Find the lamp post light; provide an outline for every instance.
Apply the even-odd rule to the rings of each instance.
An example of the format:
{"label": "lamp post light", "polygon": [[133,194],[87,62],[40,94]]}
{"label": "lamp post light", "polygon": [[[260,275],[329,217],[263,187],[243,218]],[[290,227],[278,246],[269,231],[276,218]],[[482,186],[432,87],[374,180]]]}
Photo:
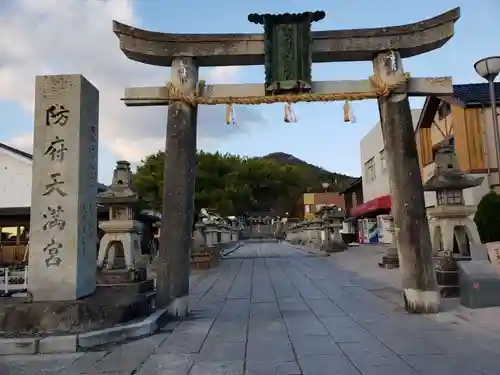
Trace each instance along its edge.
{"label": "lamp post light", "polygon": [[330,185],[331,184],[327,182],[323,182],[322,185],[322,186],[325,191],[325,193],[327,192]]}
{"label": "lamp post light", "polygon": [[500,138],[496,105],[496,93],[494,81],[500,72],[500,56],[495,56],[482,59],[474,63],[474,67],[479,76],[488,81],[489,87],[489,91],[493,120],[494,135],[498,178],[498,184],[500,184]]}

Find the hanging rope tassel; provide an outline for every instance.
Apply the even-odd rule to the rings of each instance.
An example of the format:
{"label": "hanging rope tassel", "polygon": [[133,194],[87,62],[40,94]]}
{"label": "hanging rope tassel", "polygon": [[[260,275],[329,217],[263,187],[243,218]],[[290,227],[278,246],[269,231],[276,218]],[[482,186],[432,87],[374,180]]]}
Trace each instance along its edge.
{"label": "hanging rope tassel", "polygon": [[297,122],[296,116],[294,112],[292,107],[292,103],[288,102],[284,104],[286,105],[285,106],[284,121],[288,123],[293,123]]}
{"label": "hanging rope tassel", "polygon": [[350,117],[351,111],[350,106],[348,100],[346,100],[343,107],[344,115],[344,122],[350,122],[351,120],[351,115]]}
{"label": "hanging rope tassel", "polygon": [[356,121],[356,119],[354,115],[353,107],[351,104],[349,107],[349,113],[350,121],[351,123],[355,123]]}
{"label": "hanging rope tassel", "polygon": [[227,104],[226,107],[225,120],[227,125],[235,125],[236,122],[235,121],[233,109],[233,105],[231,104]]}
{"label": "hanging rope tassel", "polygon": [[350,118],[349,113],[351,109],[349,105],[349,102],[346,100],[344,103],[344,122],[348,122],[351,121],[351,116]]}

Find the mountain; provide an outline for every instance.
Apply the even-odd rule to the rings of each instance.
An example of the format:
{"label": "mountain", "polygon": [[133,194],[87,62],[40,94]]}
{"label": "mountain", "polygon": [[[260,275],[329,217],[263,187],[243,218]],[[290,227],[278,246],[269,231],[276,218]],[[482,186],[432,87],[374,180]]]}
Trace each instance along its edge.
{"label": "mountain", "polygon": [[334,191],[341,191],[354,181],[358,177],[354,177],[338,173],[328,171],[322,168],[306,162],[289,154],[280,152],[276,152],[263,156],[262,159],[272,160],[273,161],[285,165],[299,166],[303,169],[303,173],[307,180],[311,181],[311,185],[309,187],[309,192],[322,192],[323,190],[322,183],[327,182],[332,183],[330,189]]}

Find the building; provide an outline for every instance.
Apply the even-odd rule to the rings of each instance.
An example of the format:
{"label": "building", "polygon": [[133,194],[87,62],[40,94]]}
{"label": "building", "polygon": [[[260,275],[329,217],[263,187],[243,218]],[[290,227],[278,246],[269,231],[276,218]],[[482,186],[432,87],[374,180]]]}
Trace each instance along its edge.
{"label": "building", "polygon": [[342,231],[342,235],[344,242],[348,243],[355,242],[359,238],[358,225],[358,221],[355,219],[353,219],[351,214],[354,209],[359,206],[363,204],[363,190],[362,177],[360,177],[355,180],[348,186],[342,191],[338,193],[344,197],[344,202],[347,218],[344,222]]}
{"label": "building", "polygon": [[[0,143],[0,169],[1,173],[0,178],[0,224],[8,217],[14,214],[19,214],[28,213],[28,222],[29,220],[29,209],[31,206],[32,166],[32,155],[2,143]],[[98,192],[104,191],[107,187],[103,184],[98,184]]]}
{"label": "building", "polygon": [[[0,144],[0,266],[20,262],[26,257],[30,220],[32,174],[32,155],[2,143]],[[143,211],[136,218],[144,224],[142,242],[143,249],[147,248],[153,222],[158,220],[157,213]],[[102,206],[98,206],[98,219],[104,221],[109,219],[109,210]],[[98,184],[98,193],[106,190],[107,186],[103,184]]]}
{"label": "building", "polygon": [[387,164],[386,162],[382,132],[380,122],[379,122],[360,140],[360,154],[362,171],[363,175],[362,182],[363,193],[365,202],[367,202],[381,196],[389,194],[389,184]]}
{"label": "building", "polygon": [[0,208],[26,207],[30,207],[31,197],[32,165],[32,156],[29,154],[4,144],[0,142],[0,169],[1,173],[0,184]]}
{"label": "building", "polygon": [[[500,186],[500,180],[495,145],[495,136],[487,82],[478,84],[453,85],[453,95],[439,97],[433,96],[427,97],[422,110],[412,110],[417,149],[423,184],[430,178],[435,168],[434,157],[440,143],[446,140],[453,143],[461,169],[469,173],[486,177],[480,186],[464,190],[465,204],[477,205],[482,197],[486,194],[491,186]],[[371,238],[370,231],[374,233],[372,241],[377,243],[376,232],[380,231],[382,215],[390,213],[391,201],[388,172],[380,122],[360,141],[360,150],[363,175],[363,189],[364,203],[353,208],[348,212],[351,218],[362,220],[359,231],[364,233],[364,238]],[[436,205],[436,195],[431,192],[425,192],[425,207],[432,207]],[[495,86],[497,104],[500,104],[500,83]]]}
{"label": "building", "polygon": [[[362,171],[362,185],[363,203],[357,205],[349,210],[349,214],[350,222],[355,222],[354,226],[360,243],[377,243],[381,241],[388,243],[392,242],[392,236],[386,231],[380,228],[388,228],[388,224],[384,220],[384,216],[389,214],[391,210],[391,195],[389,183],[389,173],[386,154],[384,148],[384,143],[380,121],[360,140],[360,155]],[[412,111],[412,116],[414,127],[417,126],[420,115],[420,110],[416,109]]]}
{"label": "building", "polygon": [[342,191],[338,193],[343,196],[344,200],[344,205],[347,215],[355,207],[362,204],[364,199],[363,195],[362,176],[356,179]]}
{"label": "building", "polygon": [[339,193],[335,192],[322,192],[320,193],[304,193],[300,199],[300,203],[302,207],[301,211],[303,215],[304,220],[308,220],[313,219],[315,214],[323,207],[328,206],[336,206],[343,209],[345,208],[344,199]]}
{"label": "building", "polygon": [[[479,84],[469,84],[453,85],[453,96],[434,97],[436,96],[427,97],[417,124],[416,135],[416,140],[422,177],[424,183],[430,178],[435,167],[434,156],[437,148],[444,139],[450,140],[454,146],[460,168],[477,176],[485,176],[483,183],[479,186],[464,190],[464,199],[466,204],[477,205],[482,197],[488,192],[490,186],[496,186],[500,185],[498,166],[496,155],[494,128],[490,103],[488,83]],[[436,195],[430,192],[426,196],[426,207],[436,206]],[[495,87],[497,104],[500,104],[500,83],[496,83]]]}
{"label": "building", "polygon": [[[32,176],[32,155],[2,143],[0,143],[0,260],[0,264],[8,264],[17,261],[21,261],[26,255],[26,246],[28,241],[30,218]],[[98,192],[106,190],[106,185],[98,184]],[[101,218],[106,218],[107,211],[100,210]]]}
{"label": "building", "polygon": [[[360,140],[360,152],[361,164],[363,175],[362,181],[363,205],[359,205],[351,211],[351,216],[356,217],[375,217],[381,214],[389,214],[391,206],[389,179],[389,173],[387,163],[381,126],[380,121]],[[416,128],[420,116],[421,110],[416,109],[412,111],[413,124]]]}

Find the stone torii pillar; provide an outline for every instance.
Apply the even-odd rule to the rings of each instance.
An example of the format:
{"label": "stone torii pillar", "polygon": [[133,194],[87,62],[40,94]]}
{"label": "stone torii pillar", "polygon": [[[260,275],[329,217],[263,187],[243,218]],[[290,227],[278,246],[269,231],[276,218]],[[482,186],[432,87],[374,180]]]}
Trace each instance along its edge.
{"label": "stone torii pillar", "polygon": [[[159,258],[162,269],[158,278],[157,303],[158,307],[167,306],[173,315],[182,317],[188,314],[187,298],[189,290],[189,247],[191,239],[196,143],[196,103],[215,104],[240,98],[264,103],[263,98],[284,102],[290,101],[283,91],[292,95],[306,92],[314,96],[313,101],[360,92],[364,98],[375,98],[385,95],[381,102],[390,170],[395,186],[395,198],[401,202],[395,215],[404,280],[403,287],[408,312],[434,312],[440,304],[435,292],[436,284],[430,252],[430,239],[423,201],[423,195],[408,96],[449,95],[453,93],[451,78],[404,78],[400,59],[425,53],[441,47],[453,36],[455,22],[459,17],[458,7],[439,16],[409,25],[371,29],[310,32],[310,23],[318,21],[325,16],[324,12],[305,13],[293,15],[249,15],[249,21],[264,24],[265,34],[169,34],[147,31],[114,22],[114,31],[120,41],[120,48],[128,58],[146,64],[172,67],[172,83],[164,86],[143,88],[126,88],[124,101],[127,106],[148,106],[169,105],[164,193],[164,213],[162,223],[162,241]],[[243,66],[266,64],[266,84],[247,84],[197,85],[197,66]],[[311,82],[311,62],[331,62],[335,61],[372,61],[381,85],[372,79],[353,81]],[[180,102],[182,94],[190,96],[196,93],[195,105]]]}
{"label": "stone torii pillar", "polygon": [[[169,104],[167,120],[167,132],[165,152],[163,204],[159,256],[159,270],[157,278],[157,306],[162,307],[167,307],[170,314],[176,317],[185,317],[188,313],[188,303],[190,268],[190,251],[192,243],[192,231],[194,212],[195,175],[196,165],[197,106],[181,102]],[[189,95],[195,92],[198,82],[198,68],[193,58],[186,58],[180,57],[173,60],[171,68],[171,82],[185,94]]]}
{"label": "stone torii pillar", "polygon": [[[398,247],[403,278],[403,292],[406,310],[410,312],[438,312],[440,301],[434,265],[432,257],[432,248],[425,205],[424,193],[418,159],[413,123],[409,101],[407,92],[393,94],[379,100],[385,149],[388,157],[388,164],[391,182],[392,208]],[[404,74],[401,57],[398,52],[391,50],[377,54],[373,61],[374,70],[377,75],[388,82],[400,81]]]}

